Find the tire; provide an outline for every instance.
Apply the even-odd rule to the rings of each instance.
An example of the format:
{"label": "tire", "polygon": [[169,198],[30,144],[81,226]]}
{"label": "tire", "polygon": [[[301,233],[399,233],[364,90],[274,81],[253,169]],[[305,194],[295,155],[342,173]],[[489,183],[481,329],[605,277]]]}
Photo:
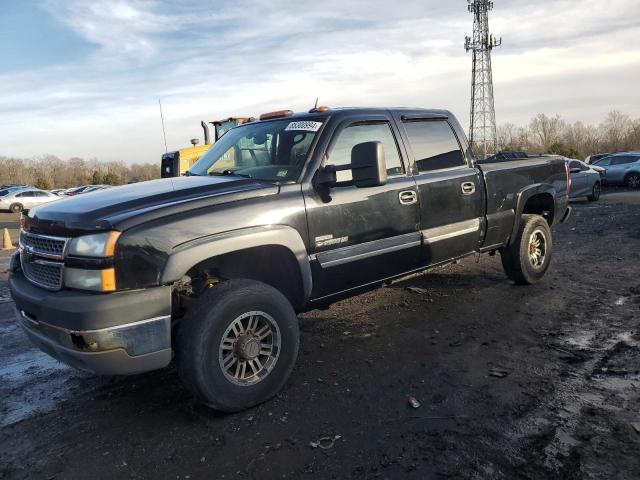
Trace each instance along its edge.
{"label": "tire", "polygon": [[12,213],[21,213],[24,209],[23,205],[19,203],[13,203],[15,204],[11,204],[9,208]]}
{"label": "tire", "polygon": [[[539,282],[544,276],[550,265],[552,252],[552,235],[548,223],[542,216],[525,214],[522,217],[517,235],[513,243],[501,250],[502,265],[505,273],[517,285],[530,285]],[[529,255],[534,253],[531,249],[535,248],[534,241],[538,241],[544,247],[536,249],[539,254],[534,257]]]}
{"label": "tire", "polygon": [[635,189],[640,189],[640,174],[635,172],[628,174],[625,178],[625,184],[628,188]]}
{"label": "tire", "polygon": [[[192,310],[188,312],[179,327],[177,338],[177,360],[180,377],[185,385],[201,402],[214,409],[226,412],[241,411],[268,400],[280,390],[287,380],[296,362],[299,344],[298,320],[291,304],[278,290],[261,282],[240,279],[224,282],[206,291]],[[259,341],[256,334],[264,331],[264,327],[269,327],[268,332]],[[270,355],[263,355],[264,346],[271,343]]]}
{"label": "tire", "polygon": [[592,192],[592,194],[587,197],[589,202],[594,202],[599,200],[601,192],[601,186],[600,182],[596,182],[593,187]]}

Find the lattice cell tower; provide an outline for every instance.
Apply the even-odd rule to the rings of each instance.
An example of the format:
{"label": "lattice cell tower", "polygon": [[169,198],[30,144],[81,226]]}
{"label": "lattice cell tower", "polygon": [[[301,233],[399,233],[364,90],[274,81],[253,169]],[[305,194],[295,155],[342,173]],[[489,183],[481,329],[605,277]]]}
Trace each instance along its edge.
{"label": "lattice cell tower", "polygon": [[491,58],[491,51],[502,44],[502,38],[496,39],[489,31],[488,12],[494,8],[494,2],[487,0],[468,0],[468,11],[474,15],[473,38],[465,37],[465,50],[473,52],[470,127],[470,141],[476,155],[483,155],[485,159],[489,154],[497,152],[497,140]]}

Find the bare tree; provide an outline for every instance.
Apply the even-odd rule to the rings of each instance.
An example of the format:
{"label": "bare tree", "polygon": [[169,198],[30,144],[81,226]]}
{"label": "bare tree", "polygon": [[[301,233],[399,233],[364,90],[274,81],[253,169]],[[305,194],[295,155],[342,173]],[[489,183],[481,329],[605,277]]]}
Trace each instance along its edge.
{"label": "bare tree", "polygon": [[543,151],[548,152],[554,144],[559,143],[566,125],[559,115],[553,117],[549,117],[545,114],[539,114],[531,120],[530,126],[530,130],[538,146]]}
{"label": "bare tree", "polygon": [[77,157],[70,158],[66,161],[52,155],[43,155],[45,156],[27,159],[0,156],[0,184],[21,184],[52,188],[66,188],[93,183],[98,177],[101,181],[108,176],[109,183],[116,185],[126,183],[132,180],[141,181],[154,179],[159,177],[160,171],[159,165],[153,164],[136,164],[128,166],[122,162],[113,162],[103,163],[95,159],[87,160]]}
{"label": "bare tree", "polygon": [[567,156],[583,158],[591,154],[636,150],[640,150],[640,119],[633,120],[627,115],[614,110],[610,112],[601,124],[596,126],[578,122],[571,124],[564,122],[559,115],[550,117],[545,114],[540,114],[533,118],[527,127],[516,127],[510,123],[498,127],[498,136],[500,147],[504,150],[523,150],[535,153],[554,153]]}

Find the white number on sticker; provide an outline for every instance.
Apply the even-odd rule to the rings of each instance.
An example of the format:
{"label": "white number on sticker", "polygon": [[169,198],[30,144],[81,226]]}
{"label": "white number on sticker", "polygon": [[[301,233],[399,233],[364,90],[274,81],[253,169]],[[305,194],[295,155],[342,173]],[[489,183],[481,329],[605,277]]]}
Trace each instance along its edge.
{"label": "white number on sticker", "polygon": [[295,122],[291,122],[286,128],[285,131],[302,131],[317,132],[320,128],[322,126],[322,122],[308,121],[299,121]]}

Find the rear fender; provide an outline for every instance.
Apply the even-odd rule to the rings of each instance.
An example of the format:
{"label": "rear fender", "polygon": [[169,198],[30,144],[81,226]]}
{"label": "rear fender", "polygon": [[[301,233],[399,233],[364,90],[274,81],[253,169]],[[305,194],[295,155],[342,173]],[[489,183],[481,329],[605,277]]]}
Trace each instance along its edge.
{"label": "rear fender", "polygon": [[513,244],[513,243],[517,237],[518,229],[520,225],[520,220],[525,210],[528,201],[538,195],[550,195],[553,200],[553,204],[551,210],[551,214],[555,216],[557,192],[553,186],[549,184],[536,184],[527,187],[520,191],[517,196],[516,207],[514,221],[509,241],[509,245]]}

